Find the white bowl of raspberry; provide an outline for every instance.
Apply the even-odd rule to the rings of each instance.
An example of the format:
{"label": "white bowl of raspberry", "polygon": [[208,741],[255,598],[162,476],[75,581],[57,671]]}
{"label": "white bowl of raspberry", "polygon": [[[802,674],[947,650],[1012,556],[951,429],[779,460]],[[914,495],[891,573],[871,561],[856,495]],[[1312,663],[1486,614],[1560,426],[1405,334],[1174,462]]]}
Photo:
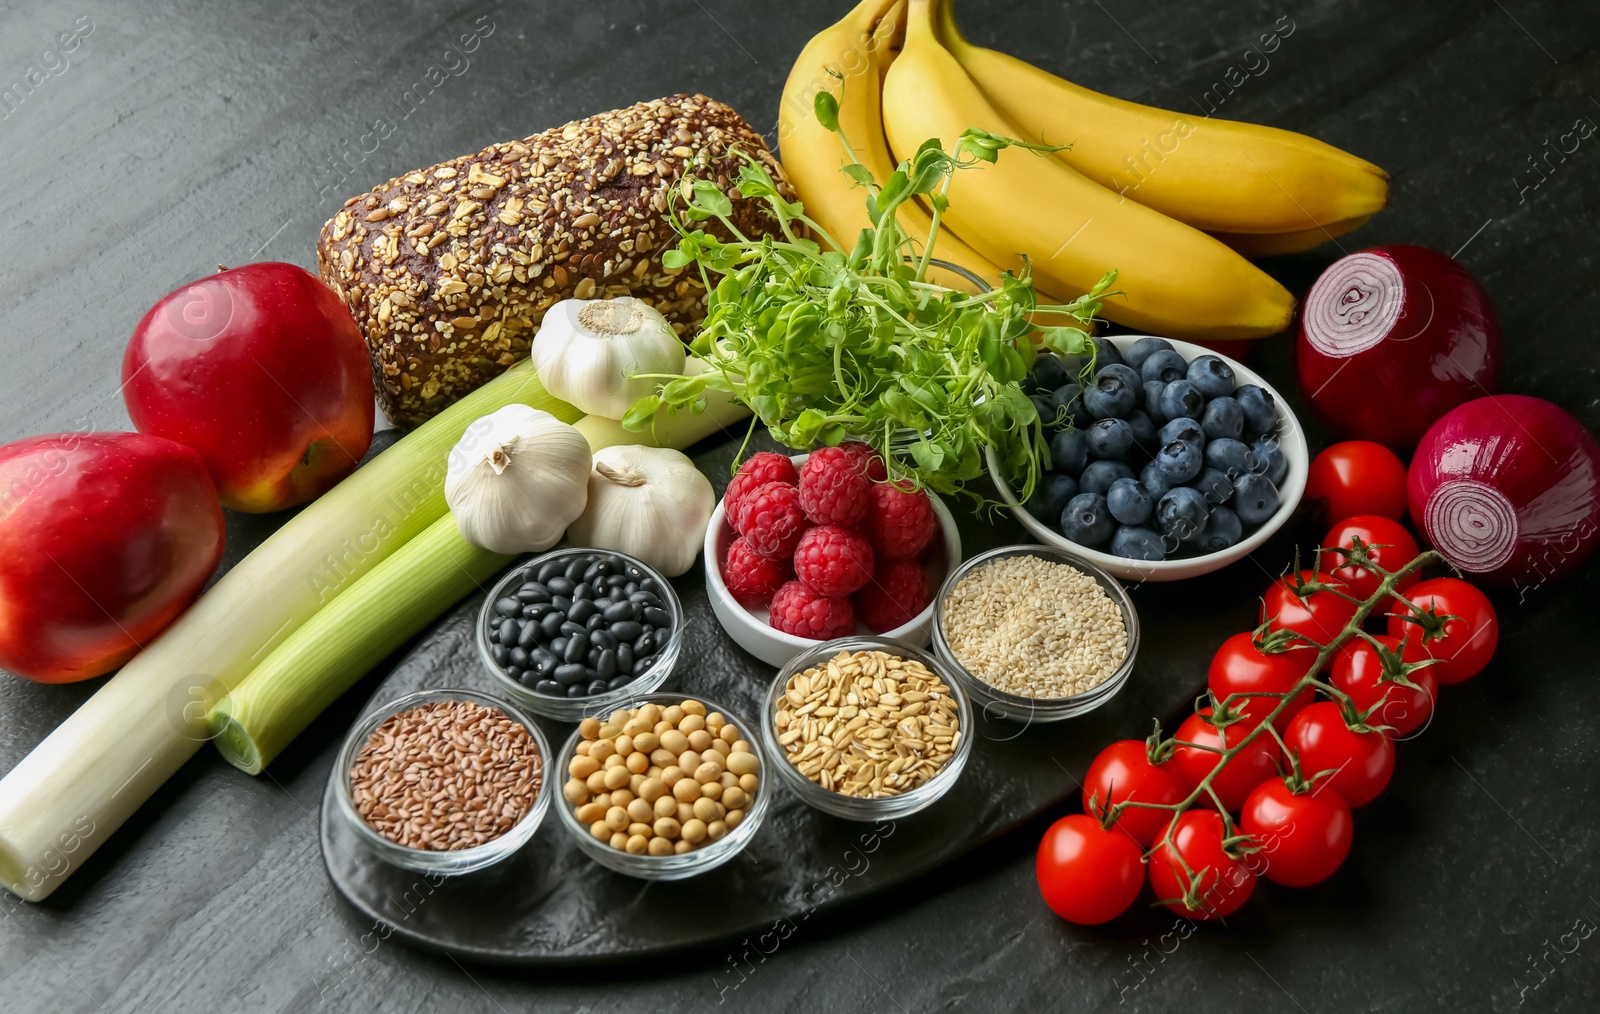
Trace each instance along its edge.
{"label": "white bowl of raspberry", "polygon": [[[862,444],[817,451],[818,464],[805,468],[812,455],[757,454],[746,460],[710,519],[704,542],[708,594],[714,615],[733,640],[753,656],[778,667],[819,642],[853,634],[881,635],[921,647],[932,640],[933,594],[962,559],[960,538],[952,514],[935,494],[895,489],[882,480],[881,467]],[[729,516],[730,496],[741,519],[738,531]],[[751,517],[750,501],[759,505]]]}

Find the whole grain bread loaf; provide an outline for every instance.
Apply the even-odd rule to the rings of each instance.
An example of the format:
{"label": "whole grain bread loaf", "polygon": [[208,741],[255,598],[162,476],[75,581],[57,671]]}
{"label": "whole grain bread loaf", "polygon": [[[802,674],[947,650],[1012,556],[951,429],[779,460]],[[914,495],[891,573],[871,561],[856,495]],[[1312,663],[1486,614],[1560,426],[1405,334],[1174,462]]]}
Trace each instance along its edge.
{"label": "whole grain bread loaf", "polygon": [[[560,299],[633,295],[654,305],[681,331],[705,316],[705,291],[695,270],[663,268],[660,258],[678,239],[664,213],[667,193],[686,173],[713,181],[733,199],[732,221],[749,238],[777,229],[762,204],[740,197],[734,188],[739,161],[735,148],[760,159],[786,189],[781,170],[762,139],[734,110],[705,96],[676,95],[601,114],[396,178],[348,201],[323,229],[318,246],[319,272],[353,311],[367,338],[378,400],[390,422],[405,430],[415,426],[527,356],[534,331],[548,308]],[[706,228],[728,238],[719,223]]]}

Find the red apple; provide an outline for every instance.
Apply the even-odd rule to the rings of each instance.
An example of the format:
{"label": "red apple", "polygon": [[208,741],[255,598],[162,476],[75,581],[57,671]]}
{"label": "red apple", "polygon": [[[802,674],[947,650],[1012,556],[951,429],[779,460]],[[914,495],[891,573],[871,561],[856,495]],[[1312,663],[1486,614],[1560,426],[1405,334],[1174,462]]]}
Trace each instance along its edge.
{"label": "red apple", "polygon": [[194,598],[220,559],[224,544],[223,518],[213,482],[199,453],[171,440],[135,433],[36,436],[0,447],[0,668],[39,682],[58,683],[85,679],[116,669],[169,625]]}
{"label": "red apple", "polygon": [[211,471],[224,506],[246,512],[274,511],[313,500],[349,473],[366,453],[372,436],[374,411],[369,361],[362,333],[346,307],[326,285],[302,268],[286,263],[264,262],[223,271],[175,290],[156,304],[139,323],[126,350],[122,370],[125,404],[138,431],[175,440],[198,451]]}

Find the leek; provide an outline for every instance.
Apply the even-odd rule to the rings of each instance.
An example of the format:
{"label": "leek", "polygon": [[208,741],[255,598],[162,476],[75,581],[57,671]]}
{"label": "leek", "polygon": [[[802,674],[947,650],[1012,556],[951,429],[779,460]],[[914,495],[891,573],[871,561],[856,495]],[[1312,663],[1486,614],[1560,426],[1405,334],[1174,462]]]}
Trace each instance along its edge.
{"label": "leek", "polygon": [[572,423],[580,413],[546,394],[526,361],[426,422],[295,516],[219,580],[179,620],[107,682],[0,781],[0,884],[29,901],[46,897],[210,737],[206,712],[314,615],[447,512],[442,490],[447,455],[472,421],[509,403],[524,402]]}

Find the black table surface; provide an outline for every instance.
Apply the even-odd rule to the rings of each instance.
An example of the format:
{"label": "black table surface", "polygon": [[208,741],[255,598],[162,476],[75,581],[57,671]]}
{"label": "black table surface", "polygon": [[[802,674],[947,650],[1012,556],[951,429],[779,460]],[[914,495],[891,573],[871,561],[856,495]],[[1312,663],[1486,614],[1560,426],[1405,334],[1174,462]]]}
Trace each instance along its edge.
{"label": "black table surface", "polygon": [[[643,967],[517,976],[418,953],[360,922],[329,888],[318,853],[315,812],[336,743],[377,679],[372,676],[313,726],[264,778],[248,779],[203,750],[45,904],[0,900],[0,1004],[6,1011],[192,1011],[642,1009],[926,1010],[948,1008],[1371,1010],[1589,1009],[1600,975],[1600,882],[1592,860],[1600,840],[1594,627],[1600,583],[1594,564],[1566,583],[1500,599],[1501,653],[1483,677],[1451,690],[1426,736],[1403,746],[1391,790],[1358,816],[1355,850],[1339,875],[1309,892],[1267,888],[1226,928],[1175,929],[1172,918],[1144,911],[1091,931],[1060,923],[1038,900],[1031,863],[1042,820],[914,884],[772,939]],[[730,103],[772,136],[782,81],[802,44],[849,7],[848,1],[614,0],[588,4],[271,2],[124,4],[0,4],[0,442],[39,432],[128,427],[116,386],[121,350],[134,324],[156,297],[218,265],[276,258],[312,266],[315,234],[343,198],[404,171],[645,97],[698,90]],[[1505,389],[1547,396],[1600,430],[1596,221],[1600,219],[1600,149],[1554,150],[1579,124],[1600,122],[1600,6],[1568,0],[1240,2],[1230,4],[960,1],[967,34],[1104,92],[1199,113],[1235,84],[1216,114],[1304,130],[1381,164],[1394,175],[1393,206],[1341,246],[1413,241],[1455,254],[1490,287],[1506,325]],[[0,676],[0,769],[13,765],[98,685],[48,687]],[[1146,638],[1184,638],[1191,666],[1136,671],[1134,679],[1200,682],[1220,632],[1181,621],[1188,602],[1178,587],[1145,604]],[[1335,248],[1268,265],[1302,292]],[[1253,362],[1287,385],[1287,342],[1261,346]],[[230,518],[230,542],[245,546],[277,523],[273,518]],[[1263,57],[1251,45],[1276,30],[1282,45]],[[406,96],[431,75],[436,84],[419,105]],[[469,54],[451,47],[473,30],[481,41]]]}

